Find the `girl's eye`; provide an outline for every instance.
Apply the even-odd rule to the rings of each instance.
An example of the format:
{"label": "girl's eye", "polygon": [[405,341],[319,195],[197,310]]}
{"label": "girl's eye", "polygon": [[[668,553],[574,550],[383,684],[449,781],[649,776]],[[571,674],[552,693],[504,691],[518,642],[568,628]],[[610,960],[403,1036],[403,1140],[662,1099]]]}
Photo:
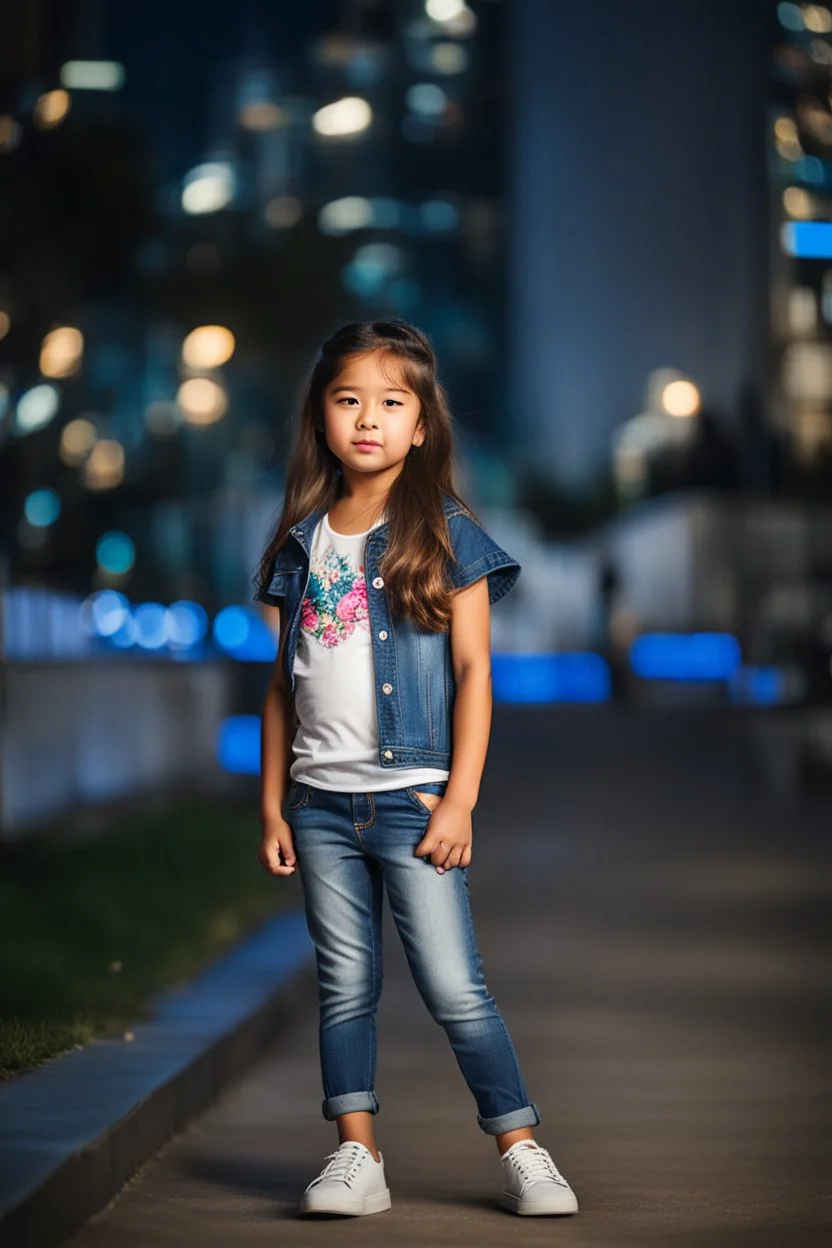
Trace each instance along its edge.
{"label": "girl's eye", "polygon": [[[336,401],[340,404],[349,404],[351,405],[357,402],[356,396],[343,396]],[[395,406],[402,406],[401,402],[393,399],[386,399],[383,403],[389,403]]]}

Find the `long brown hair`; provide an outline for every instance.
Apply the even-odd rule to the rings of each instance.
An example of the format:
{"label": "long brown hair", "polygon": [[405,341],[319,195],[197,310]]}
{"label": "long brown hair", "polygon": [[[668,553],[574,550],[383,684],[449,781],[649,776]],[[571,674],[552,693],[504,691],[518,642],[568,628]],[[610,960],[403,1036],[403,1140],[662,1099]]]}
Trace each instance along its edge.
{"label": "long brown hair", "polygon": [[444,632],[450,621],[450,584],[446,575],[452,552],[443,505],[443,492],[449,493],[473,516],[474,512],[454,487],[454,440],[452,419],[445,390],[437,378],[436,358],[428,337],[417,328],[400,319],[346,323],[322,345],[306,380],[287,468],[283,508],[275,530],[262,555],[255,580],[259,590],[267,590],[274,557],[293,526],[319,507],[329,508],[341,494],[341,463],[327,445],[323,425],[323,398],[325,390],[344,369],[350,358],[377,351],[399,364],[404,382],[418,396],[425,435],[422,445],[411,448],[386,498],[388,544],[380,564],[391,613],[410,618],[418,628]]}

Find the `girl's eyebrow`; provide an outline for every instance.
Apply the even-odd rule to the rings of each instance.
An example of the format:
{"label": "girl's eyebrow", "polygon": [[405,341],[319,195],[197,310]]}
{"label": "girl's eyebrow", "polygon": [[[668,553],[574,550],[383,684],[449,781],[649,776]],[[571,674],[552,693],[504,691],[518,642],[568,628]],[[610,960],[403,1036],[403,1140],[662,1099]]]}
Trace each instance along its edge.
{"label": "girl's eyebrow", "polygon": [[[364,387],[341,385],[331,390],[333,394],[343,391],[360,391]],[[410,393],[410,391],[406,389],[397,387],[387,387],[386,392]]]}

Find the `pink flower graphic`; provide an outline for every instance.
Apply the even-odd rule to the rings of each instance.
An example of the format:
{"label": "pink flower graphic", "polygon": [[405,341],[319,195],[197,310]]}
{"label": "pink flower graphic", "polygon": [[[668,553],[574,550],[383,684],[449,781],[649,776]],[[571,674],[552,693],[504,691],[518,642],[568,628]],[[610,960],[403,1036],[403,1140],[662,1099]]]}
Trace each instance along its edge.
{"label": "pink flower graphic", "polygon": [[359,620],[367,617],[367,601],[366,584],[362,578],[357,578],[352,589],[342,596],[337,605],[336,613],[340,620]]}
{"label": "pink flower graphic", "polygon": [[339,643],[339,634],[335,624],[328,624],[320,636],[320,640],[323,645],[328,648],[335,648]]}
{"label": "pink flower graphic", "polygon": [[315,631],[319,622],[319,617],[311,600],[308,597],[304,599],[302,606],[302,619],[301,624],[303,629],[307,631]]}

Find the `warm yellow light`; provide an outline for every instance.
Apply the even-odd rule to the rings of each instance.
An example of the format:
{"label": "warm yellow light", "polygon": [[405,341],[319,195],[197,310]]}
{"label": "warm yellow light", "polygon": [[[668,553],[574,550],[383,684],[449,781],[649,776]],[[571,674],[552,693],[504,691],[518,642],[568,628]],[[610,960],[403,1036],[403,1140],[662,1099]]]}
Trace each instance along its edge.
{"label": "warm yellow light", "polygon": [[824,34],[832,32],[832,14],[829,9],[817,4],[809,4],[802,6],[803,23],[808,31],[818,34]]}
{"label": "warm yellow light", "polygon": [[227,328],[217,325],[199,327],[191,332],[183,342],[182,351],[183,362],[191,368],[214,368],[224,364],[233,354],[235,347],[234,335]]}
{"label": "warm yellow light", "polygon": [[69,422],[62,430],[59,451],[61,459],[66,463],[72,466],[76,466],[84,462],[91,452],[97,441],[97,432],[95,426],[90,420],[83,418],[78,418]]}
{"label": "warm yellow light", "polygon": [[661,400],[664,411],[669,415],[675,417],[689,417],[695,415],[701,404],[701,397],[698,389],[692,382],[684,380],[678,380],[669,383],[663,390]]}
{"label": "warm yellow light", "polygon": [[362,132],[368,128],[372,120],[372,110],[367,101],[359,97],[345,97],[320,109],[313,116],[312,122],[315,132],[325,137],[352,136]]}
{"label": "warm yellow light", "polygon": [[83,336],[77,328],[66,326],[51,331],[44,339],[40,357],[40,370],[46,377],[61,378],[70,376],[77,372],[81,365],[84,347]]}
{"label": "warm yellow light", "polygon": [[794,219],[805,220],[811,219],[814,213],[812,197],[804,189],[792,186],[784,190],[782,200],[784,209],[788,215]]}
{"label": "warm yellow light", "polygon": [[0,340],[2,340],[9,332],[11,325],[11,318],[7,312],[0,310]]}
{"label": "warm yellow light", "polygon": [[125,457],[124,449],[120,443],[114,440],[102,439],[94,445],[84,466],[84,482],[87,487],[94,490],[104,490],[113,488],[121,483],[124,477]]}
{"label": "warm yellow light", "polygon": [[208,425],[220,420],[228,408],[228,398],[224,389],[216,382],[208,378],[193,378],[186,381],[180,386],[177,396],[177,404],[186,423],[196,426]]}
{"label": "warm yellow light", "polygon": [[34,115],[35,124],[42,129],[50,129],[60,124],[69,112],[71,105],[71,96],[65,89],[58,89],[46,93],[40,96],[35,104]]}
{"label": "warm yellow light", "polygon": [[774,129],[776,137],[783,142],[795,142],[798,138],[798,133],[796,124],[794,120],[786,116],[781,116],[775,121]]}
{"label": "warm yellow light", "polygon": [[12,116],[8,114],[0,114],[0,151],[5,152],[9,152],[15,149],[19,143],[22,133],[21,128]]}
{"label": "warm yellow light", "polygon": [[245,128],[257,132],[267,132],[277,129],[287,121],[287,111],[271,101],[260,101],[248,104],[243,107],[239,115],[240,124]]}

